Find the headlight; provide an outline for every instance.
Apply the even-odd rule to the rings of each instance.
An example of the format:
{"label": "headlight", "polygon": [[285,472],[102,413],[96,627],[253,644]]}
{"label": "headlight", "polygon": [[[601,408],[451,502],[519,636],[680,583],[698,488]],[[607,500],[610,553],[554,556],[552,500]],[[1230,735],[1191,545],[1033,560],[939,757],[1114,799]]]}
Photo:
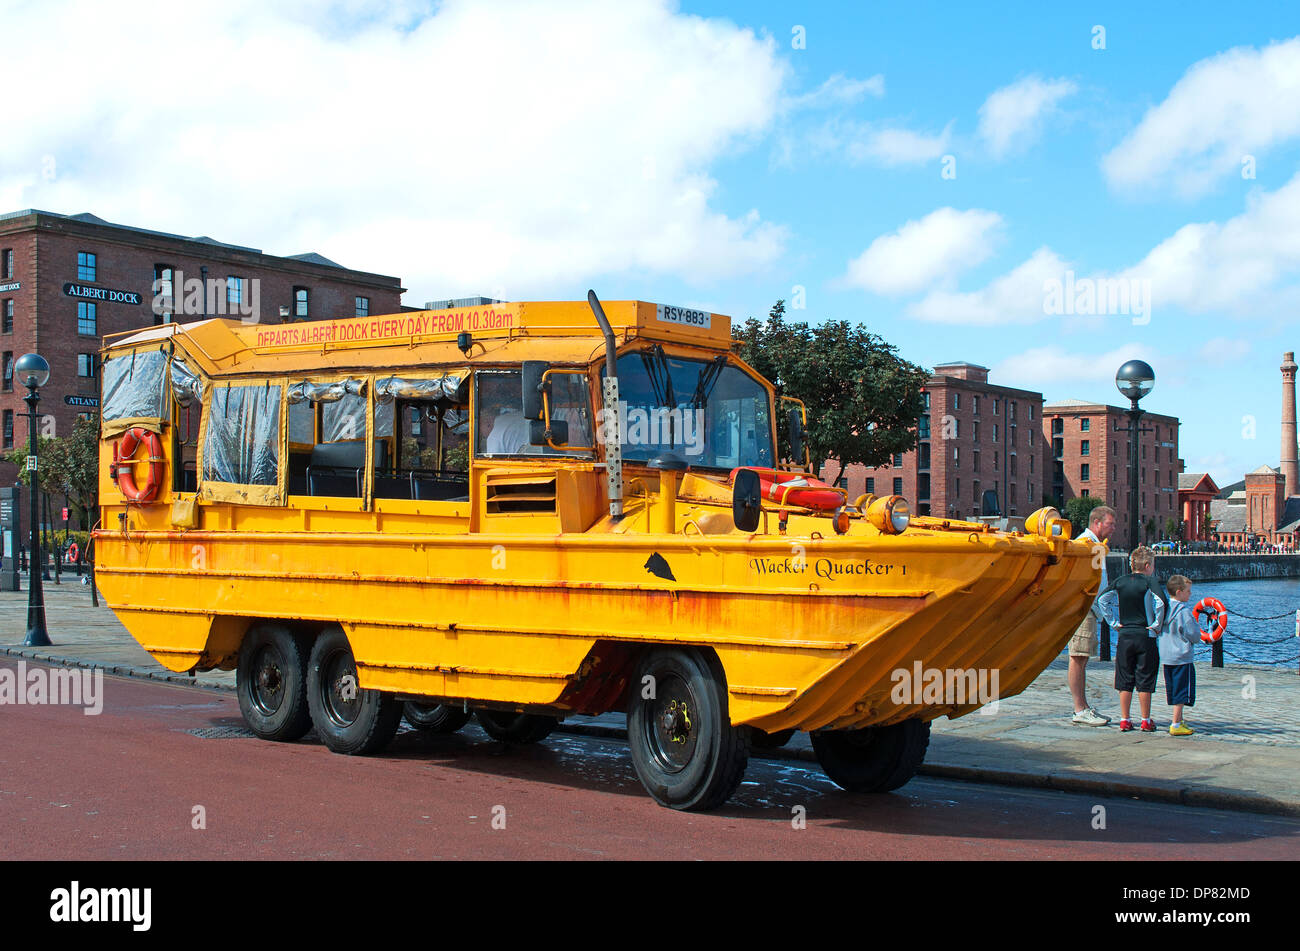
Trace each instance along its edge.
{"label": "headlight", "polygon": [[1045,535],[1051,519],[1057,519],[1061,517],[1059,510],[1054,507],[1044,507],[1033,512],[1025,519],[1025,533],[1030,534]]}
{"label": "headlight", "polygon": [[907,528],[910,521],[910,506],[901,496],[892,495],[880,498],[871,503],[867,511],[867,519],[880,531],[887,534],[900,534]]}

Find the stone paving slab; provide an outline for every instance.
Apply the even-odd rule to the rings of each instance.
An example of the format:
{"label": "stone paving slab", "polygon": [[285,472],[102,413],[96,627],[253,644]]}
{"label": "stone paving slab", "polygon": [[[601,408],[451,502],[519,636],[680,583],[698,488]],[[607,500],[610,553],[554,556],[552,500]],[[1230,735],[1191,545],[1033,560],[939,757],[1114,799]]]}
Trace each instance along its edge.
{"label": "stone paving slab", "polygon": [[[996,714],[972,713],[955,720],[936,719],[922,774],[975,781],[1050,788],[1108,796],[1128,796],[1185,804],[1300,816],[1300,680],[1295,671],[1234,665],[1224,669],[1197,665],[1197,705],[1187,710],[1188,723],[1199,732],[1191,737],[1171,737],[1161,681],[1151,707],[1159,729],[1155,734],[1118,733],[1118,696],[1112,688],[1113,666],[1093,660],[1088,667],[1088,697],[1097,709],[1114,720],[1105,728],[1074,726],[1063,653],[1021,695],[1000,701]],[[26,619],[27,592],[0,592],[0,655],[69,665],[102,667],[108,672],[233,691],[235,673],[216,671],[192,676],[166,671],[137,644],[107,607],[92,608],[89,588],[66,578],[63,585],[46,587],[47,621],[53,647],[22,648]],[[572,732],[625,738],[625,718],[616,712],[593,718],[573,717],[560,728]],[[816,761],[807,734],[800,733],[783,749],[755,754],[763,757]]]}

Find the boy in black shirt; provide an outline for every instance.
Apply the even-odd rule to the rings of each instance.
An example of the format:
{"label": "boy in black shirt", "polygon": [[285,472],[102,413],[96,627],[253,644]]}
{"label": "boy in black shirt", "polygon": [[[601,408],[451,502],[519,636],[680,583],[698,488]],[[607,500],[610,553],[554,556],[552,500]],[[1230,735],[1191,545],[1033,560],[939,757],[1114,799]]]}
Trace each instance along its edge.
{"label": "boy in black shirt", "polygon": [[1139,547],[1130,554],[1131,573],[1118,578],[1098,597],[1098,611],[1110,626],[1117,631],[1115,687],[1120,695],[1120,731],[1130,731],[1134,728],[1129,717],[1133,690],[1138,692],[1142,732],[1154,732],[1155,726],[1151,716],[1151,700],[1159,670],[1158,636],[1167,608],[1166,594],[1153,580],[1154,555],[1149,548]]}

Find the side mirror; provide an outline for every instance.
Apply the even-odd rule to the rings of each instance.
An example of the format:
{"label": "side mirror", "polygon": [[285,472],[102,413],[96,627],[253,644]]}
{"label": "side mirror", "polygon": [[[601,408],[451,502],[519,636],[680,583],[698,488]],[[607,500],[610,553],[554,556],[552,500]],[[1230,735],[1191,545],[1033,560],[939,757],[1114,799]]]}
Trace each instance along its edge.
{"label": "side mirror", "polygon": [[756,530],[760,522],[762,493],[760,479],[758,473],[751,469],[743,468],[736,472],[733,488],[733,520],[737,529],[743,532],[752,532]]}
{"label": "side mirror", "polygon": [[[565,420],[552,419],[550,426],[550,442],[557,446],[567,446],[569,437],[568,424]],[[546,423],[542,420],[530,420],[529,443],[536,446],[548,446]]]}
{"label": "side mirror", "polygon": [[801,463],[804,458],[804,439],[805,433],[799,408],[792,408],[789,413],[788,420],[788,429],[791,457],[794,462]]}
{"label": "side mirror", "polygon": [[544,419],[543,402],[543,376],[551,367],[547,361],[522,361],[522,409],[524,417],[531,420],[540,421]]}

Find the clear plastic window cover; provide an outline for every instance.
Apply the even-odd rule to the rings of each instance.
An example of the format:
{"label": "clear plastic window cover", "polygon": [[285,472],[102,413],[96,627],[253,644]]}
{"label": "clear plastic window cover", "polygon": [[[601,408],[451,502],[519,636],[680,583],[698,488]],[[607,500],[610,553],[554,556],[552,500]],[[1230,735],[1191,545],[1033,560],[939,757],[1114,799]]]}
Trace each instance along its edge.
{"label": "clear plastic window cover", "polygon": [[202,401],[203,380],[182,361],[174,358],[171,364],[171,382],[173,395],[178,404],[183,407],[188,407]]}
{"label": "clear plastic window cover", "polygon": [[289,418],[288,425],[290,442],[302,444],[311,444],[314,438],[313,425],[313,411],[311,406],[307,401],[289,405]]}
{"label": "clear plastic window cover", "polygon": [[165,418],[169,416],[169,402],[165,398],[167,355],[160,350],[143,350],[112,357],[104,362],[101,369],[102,385],[102,417],[105,421],[128,418]]}
{"label": "clear plastic window cover", "polygon": [[[322,442],[326,443],[363,438],[366,431],[366,410],[367,402],[364,396],[349,394],[334,402],[325,402],[322,408]],[[375,414],[375,437],[381,437],[393,435],[394,406],[391,402],[387,404],[377,404]]]}
{"label": "clear plastic window cover", "polygon": [[383,404],[391,402],[394,398],[409,399],[437,399],[456,400],[459,389],[469,372],[464,370],[456,370],[420,378],[403,378],[394,376],[377,381],[375,394],[377,402]]}
{"label": "clear plastic window cover", "polygon": [[287,399],[290,405],[303,402],[330,403],[339,401],[348,396],[362,396],[365,391],[365,380],[350,378],[345,380],[323,383],[316,383],[305,381],[290,385],[287,392]]}
{"label": "clear plastic window cover", "polygon": [[214,390],[209,408],[209,416],[204,449],[204,480],[240,485],[276,485],[278,481],[278,465],[280,398],[280,385],[253,384],[221,387]]}

